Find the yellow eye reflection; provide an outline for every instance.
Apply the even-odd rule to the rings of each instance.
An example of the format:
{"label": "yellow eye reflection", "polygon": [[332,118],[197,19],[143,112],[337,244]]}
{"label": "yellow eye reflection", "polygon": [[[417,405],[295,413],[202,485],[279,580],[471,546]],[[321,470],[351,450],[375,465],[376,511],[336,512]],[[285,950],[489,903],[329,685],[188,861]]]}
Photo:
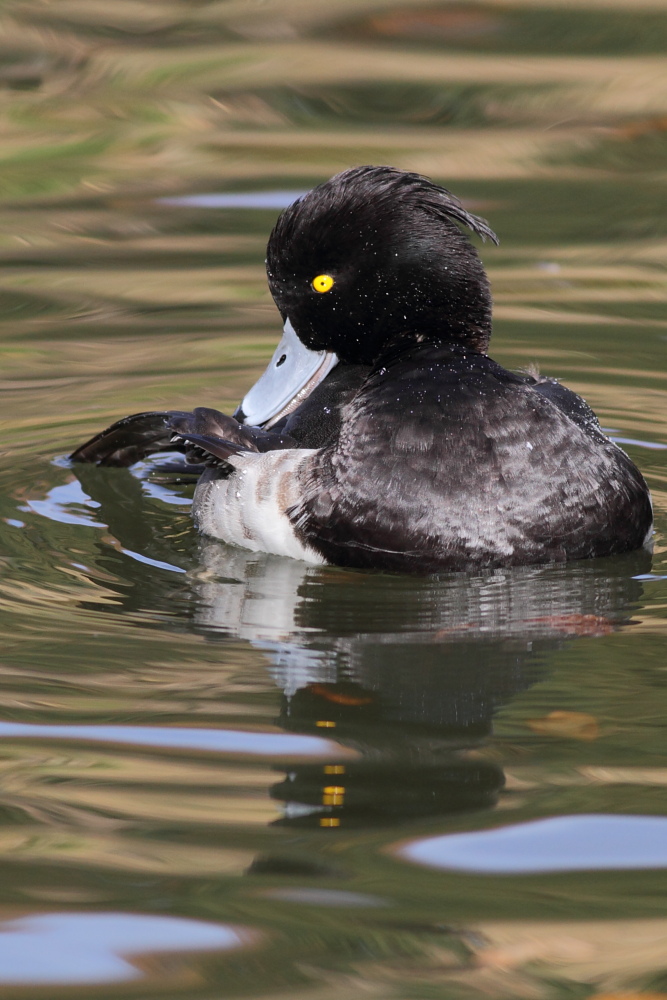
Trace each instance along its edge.
{"label": "yellow eye reflection", "polygon": [[334,278],[327,274],[321,274],[314,278],[311,283],[311,287],[318,293],[326,293],[332,288],[335,283]]}

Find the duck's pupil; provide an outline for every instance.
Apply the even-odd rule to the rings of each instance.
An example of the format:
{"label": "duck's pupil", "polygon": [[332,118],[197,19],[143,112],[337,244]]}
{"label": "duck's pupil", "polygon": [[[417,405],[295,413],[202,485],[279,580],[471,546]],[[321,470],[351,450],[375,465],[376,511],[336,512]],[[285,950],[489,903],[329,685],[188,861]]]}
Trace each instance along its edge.
{"label": "duck's pupil", "polygon": [[286,354],[283,354],[277,362],[275,367],[280,367],[286,360],[287,356]]}

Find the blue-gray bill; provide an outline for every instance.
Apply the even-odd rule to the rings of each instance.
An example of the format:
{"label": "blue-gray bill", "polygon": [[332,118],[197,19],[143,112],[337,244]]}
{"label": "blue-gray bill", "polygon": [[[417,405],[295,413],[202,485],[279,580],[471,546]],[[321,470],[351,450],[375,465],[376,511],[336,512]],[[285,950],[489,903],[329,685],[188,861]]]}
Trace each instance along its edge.
{"label": "blue-gray bill", "polygon": [[299,406],[339,361],[335,353],[309,350],[299,339],[288,317],[284,325],[283,335],[264,373],[244,397],[234,416],[239,422],[268,429]]}

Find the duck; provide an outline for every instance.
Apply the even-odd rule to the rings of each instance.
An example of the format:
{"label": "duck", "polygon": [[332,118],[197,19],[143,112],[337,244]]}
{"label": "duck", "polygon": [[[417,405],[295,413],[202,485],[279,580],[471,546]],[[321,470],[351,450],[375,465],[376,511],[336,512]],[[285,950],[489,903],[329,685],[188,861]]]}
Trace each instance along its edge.
{"label": "duck", "polygon": [[468,232],[484,241],[499,242],[486,221],[468,212],[453,194],[424,176],[388,166],[360,166],[343,171],[305,194],[281,213],[268,240],[266,264],[269,288],[283,321],[283,336],[266,370],[230,417],[210,407],[139,414],[123,419],[75,451],[71,460],[123,465],[158,450],[177,446],[200,472],[192,512],[201,533],[229,544],[326,565],[427,574],[565,562],[628,552],[650,544],[653,508],[647,484],[629,456],[606,436],[588,403],[557,380],[532,371],[513,372],[488,356],[492,327],[492,298],[486,271]]}

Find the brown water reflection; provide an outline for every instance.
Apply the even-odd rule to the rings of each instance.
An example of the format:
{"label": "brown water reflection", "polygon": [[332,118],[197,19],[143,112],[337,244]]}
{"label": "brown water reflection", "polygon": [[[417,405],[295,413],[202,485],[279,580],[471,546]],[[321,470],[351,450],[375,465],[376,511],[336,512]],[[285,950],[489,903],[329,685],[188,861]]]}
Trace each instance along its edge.
{"label": "brown water reflection", "polygon": [[[667,457],[666,281],[667,17],[661,0],[570,0],[541,7],[535,0],[470,5],[399,0],[341,0],[330,8],[289,0],[261,3],[12,0],[3,6],[0,57],[0,396],[3,435],[0,451],[0,907],[4,921],[55,914],[53,927],[76,928],[58,915],[170,917],[223,931],[240,927],[250,948],[185,954],[173,948],[131,957],[138,976],[115,985],[58,986],[53,956],[71,950],[73,936],[40,950],[41,985],[2,986],[9,997],[249,996],[451,998],[667,996],[665,869],[501,876],[421,869],[397,857],[400,842],[574,814],[664,816]],[[345,166],[380,161],[430,173],[490,220],[503,242],[483,249],[497,302],[494,355],[512,367],[536,362],[586,396],[650,479],[657,513],[656,554],[557,569],[426,581],[320,569],[208,545],[195,538],[187,512],[191,488],[166,475],[81,468],[81,481],[56,457],[124,412],[163,407],[234,406],[273,350],[280,323],[263,278],[264,248],[277,209],[253,207],[204,208],[162,200],[196,193],[298,192]],[[253,754],[159,743],[192,728],[202,738],[256,739]],[[267,739],[327,741],[324,757],[261,753]],[[1,724],[67,728],[19,735]]]}

